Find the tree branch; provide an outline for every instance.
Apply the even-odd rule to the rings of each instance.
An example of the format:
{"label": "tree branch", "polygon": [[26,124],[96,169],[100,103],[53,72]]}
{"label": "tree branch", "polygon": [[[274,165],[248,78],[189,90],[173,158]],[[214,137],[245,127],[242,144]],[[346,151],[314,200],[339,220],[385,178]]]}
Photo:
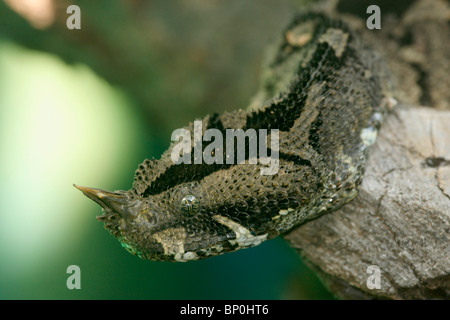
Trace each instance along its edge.
{"label": "tree branch", "polygon": [[[340,298],[387,299],[446,299],[450,298],[450,161],[450,111],[441,111],[419,107],[398,107],[389,118],[380,131],[379,137],[371,152],[359,196],[353,201],[339,210],[321,217],[296,229],[285,237],[304,259],[319,275],[331,291]],[[381,269],[381,289],[368,289],[367,282],[370,275],[366,269],[373,264]]]}

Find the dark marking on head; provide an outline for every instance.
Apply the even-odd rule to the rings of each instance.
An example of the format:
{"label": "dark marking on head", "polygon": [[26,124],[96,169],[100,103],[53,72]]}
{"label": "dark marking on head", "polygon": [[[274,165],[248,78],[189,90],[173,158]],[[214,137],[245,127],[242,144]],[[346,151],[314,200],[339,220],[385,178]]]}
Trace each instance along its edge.
{"label": "dark marking on head", "polygon": [[290,154],[280,153],[279,155],[280,159],[287,160],[285,161],[290,161],[294,162],[294,164],[301,166],[305,166],[312,167],[311,161],[307,159],[305,159],[299,156],[294,154]]}
{"label": "dark marking on head", "polygon": [[432,98],[430,94],[429,82],[429,78],[427,73],[420,64],[416,63],[411,63],[410,66],[417,72],[418,78],[417,82],[419,86],[421,89],[421,95],[419,99],[420,103],[423,105],[432,105]]}
{"label": "dark marking on head", "polygon": [[142,195],[143,197],[147,197],[151,195],[156,195],[176,186],[188,182],[193,182],[202,180],[205,177],[217,171],[228,168],[231,165],[223,164],[211,164],[209,165],[205,163],[199,164],[183,164],[172,165],[151,184],[147,188]]}
{"label": "dark marking on head", "polygon": [[312,148],[319,154],[321,154],[320,145],[320,129],[323,123],[322,116],[321,118],[321,113],[320,111],[317,117],[313,122],[311,125],[309,132],[309,136],[308,141]]}

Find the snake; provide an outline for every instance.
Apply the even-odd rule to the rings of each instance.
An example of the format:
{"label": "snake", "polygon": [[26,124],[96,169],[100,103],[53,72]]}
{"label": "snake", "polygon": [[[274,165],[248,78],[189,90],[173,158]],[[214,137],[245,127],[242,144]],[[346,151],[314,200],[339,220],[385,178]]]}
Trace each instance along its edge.
{"label": "snake", "polygon": [[[201,132],[214,128],[225,134],[228,129],[240,130],[268,130],[267,141],[274,138],[273,130],[277,131],[279,167],[275,175],[261,175],[261,169],[265,166],[263,162],[250,163],[248,156],[243,163],[175,163],[170,156],[177,144],[175,140],[159,159],[146,159],[136,170],[131,190],[104,191],[100,189],[77,186],[83,193],[102,207],[103,213],[97,217],[126,250],[142,259],[183,262],[207,258],[256,246],[263,242],[284,234],[296,227],[338,209],[356,197],[362,180],[370,148],[374,143],[383,120],[395,103],[393,83],[386,61],[344,22],[321,13],[310,12],[295,15],[269,51],[261,78],[260,88],[248,108],[208,115],[201,119]],[[191,122],[185,129],[194,136],[195,127]],[[200,150],[205,151],[206,143],[202,142]],[[187,155],[193,160],[196,155],[192,152]]]}

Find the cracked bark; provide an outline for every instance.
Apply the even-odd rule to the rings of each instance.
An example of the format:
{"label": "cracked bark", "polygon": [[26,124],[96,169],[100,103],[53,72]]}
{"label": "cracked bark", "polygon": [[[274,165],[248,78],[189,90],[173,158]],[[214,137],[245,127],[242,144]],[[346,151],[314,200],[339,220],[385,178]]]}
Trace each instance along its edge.
{"label": "cracked bark", "polygon": [[[285,237],[299,253],[310,267],[316,271],[327,286],[337,297],[348,299],[450,299],[450,130],[450,111],[441,111],[428,108],[402,106],[395,109],[381,129],[376,143],[372,148],[359,196],[353,201],[339,210],[321,217],[292,231]],[[369,289],[368,280],[375,273],[367,271],[369,266],[378,266],[380,271],[380,288]]]}

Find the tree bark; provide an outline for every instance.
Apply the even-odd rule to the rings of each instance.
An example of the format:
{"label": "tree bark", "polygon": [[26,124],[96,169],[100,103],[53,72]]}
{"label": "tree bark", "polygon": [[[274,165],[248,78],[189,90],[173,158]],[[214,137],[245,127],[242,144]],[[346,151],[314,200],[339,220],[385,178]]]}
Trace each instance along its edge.
{"label": "tree bark", "polygon": [[[309,266],[317,272],[330,291],[340,298],[349,299],[444,299],[450,298],[450,138],[450,111],[441,111],[428,108],[400,106],[393,111],[381,129],[376,143],[372,148],[367,167],[358,197],[340,210],[323,216],[292,231],[285,237],[298,252]],[[377,276],[375,270],[380,270],[380,287],[375,289],[371,285]]]}

